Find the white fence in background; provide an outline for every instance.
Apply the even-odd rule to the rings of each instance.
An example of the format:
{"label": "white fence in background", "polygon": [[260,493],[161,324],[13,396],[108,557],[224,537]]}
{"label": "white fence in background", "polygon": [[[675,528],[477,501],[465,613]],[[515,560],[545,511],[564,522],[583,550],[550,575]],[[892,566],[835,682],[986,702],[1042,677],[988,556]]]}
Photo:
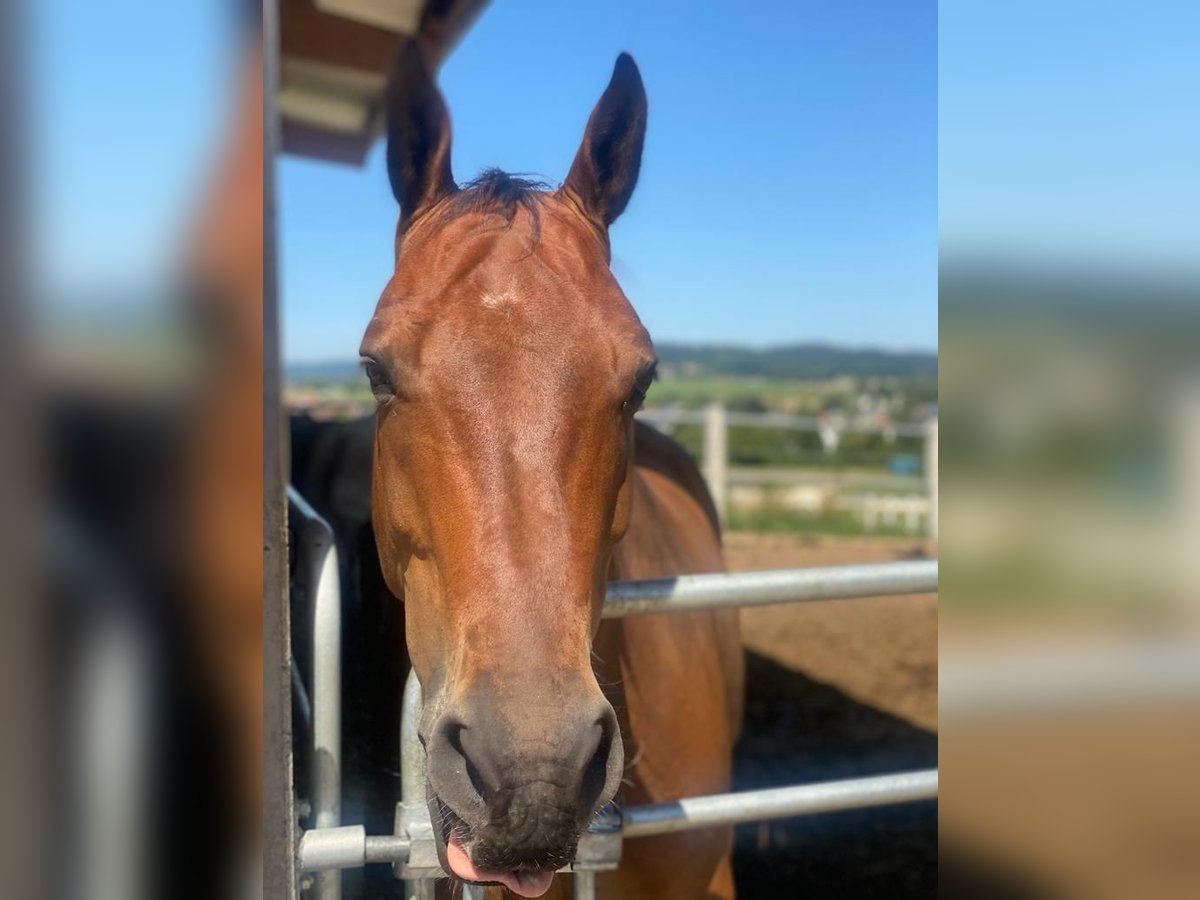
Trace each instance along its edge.
{"label": "white fence in background", "polygon": [[[728,449],[728,428],[745,427],[817,432],[828,453],[835,450],[843,433],[876,433],[893,440],[896,436],[919,437],[924,440],[924,495],[905,497],[867,495],[863,500],[845,505],[860,510],[865,529],[872,530],[880,525],[889,526],[903,520],[907,531],[916,532],[919,519],[925,517],[928,537],[935,541],[938,537],[938,423],[936,417],[926,423],[893,423],[878,425],[866,425],[823,418],[767,413],[749,413],[729,412],[721,403],[710,403],[702,412],[658,408],[645,410],[639,415],[642,419],[664,430],[680,424],[702,425],[703,431],[701,468],[721,521],[727,522],[731,478]],[[788,476],[785,481],[799,481],[798,477]]]}

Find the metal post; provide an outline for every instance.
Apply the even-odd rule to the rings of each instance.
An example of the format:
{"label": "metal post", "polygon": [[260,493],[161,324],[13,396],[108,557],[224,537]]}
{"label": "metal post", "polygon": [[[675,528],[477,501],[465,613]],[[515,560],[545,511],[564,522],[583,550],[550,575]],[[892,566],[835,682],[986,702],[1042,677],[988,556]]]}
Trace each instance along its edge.
{"label": "metal post", "polygon": [[402,801],[406,804],[425,804],[425,755],[419,739],[418,730],[423,704],[423,690],[415,672],[411,669],[406,679],[402,702],[401,735],[401,777]]}
{"label": "metal post", "polygon": [[[340,825],[342,756],[341,751],[341,607],[339,570],[335,539],[331,528],[295,489],[289,486],[288,496],[300,542],[300,548],[308,564],[308,585],[312,606],[311,633],[313,680],[311,701],[313,732],[312,761],[312,803],[315,829],[332,829]],[[318,874],[314,896],[319,900],[339,900],[341,893],[341,877],[338,871],[323,871]]]}
{"label": "metal post", "polygon": [[573,873],[573,900],[595,900],[596,894],[595,871],[580,870]]}
{"label": "metal post", "polygon": [[704,476],[722,525],[727,521],[727,471],[728,463],[726,410],[720,402],[713,402],[706,407],[704,422],[702,467]]}
{"label": "metal post", "polygon": [[[412,669],[407,678],[403,694],[400,738],[401,748],[401,803],[397,810],[396,830],[398,835],[409,838],[413,847],[406,862],[410,867],[438,869],[440,862],[432,849],[425,851],[430,858],[418,858],[419,847],[432,848],[432,829],[426,805],[426,761],[424,749],[419,740],[418,729],[423,707],[423,691],[416,673]],[[404,892],[406,900],[435,900],[435,881],[431,878],[406,879]],[[400,865],[394,868],[399,875]]]}
{"label": "metal post", "polygon": [[280,386],[276,194],[274,168],[280,142],[277,108],[279,23],[277,0],[264,2],[262,43],[264,62],[263,119],[263,445],[264,462],[263,495],[263,793],[264,805],[262,890],[265,900],[294,900],[297,894],[295,859],[295,821],[292,748],[290,626],[288,600],[288,560],[285,487],[286,432],[283,428]]}
{"label": "metal post", "polygon": [[311,582],[313,586],[312,635],[313,682],[312,708],[314,765],[313,806],[315,827],[334,827],[340,824],[341,798],[341,618],[338,556],[332,532],[327,524],[318,518],[309,522],[308,541],[313,557],[311,563]]}
{"label": "metal post", "polygon": [[938,537],[938,421],[936,417],[926,425],[925,454],[925,472],[929,505],[929,539],[936,542]]}
{"label": "metal post", "polygon": [[[312,555],[310,584],[313,590],[312,649],[313,671],[312,717],[313,727],[313,799],[314,822],[317,829],[340,826],[341,806],[341,610],[338,557],[332,531],[322,519],[314,518],[309,522],[308,539]],[[337,870],[320,872],[317,877],[315,893],[316,900],[341,900],[341,873]]]}

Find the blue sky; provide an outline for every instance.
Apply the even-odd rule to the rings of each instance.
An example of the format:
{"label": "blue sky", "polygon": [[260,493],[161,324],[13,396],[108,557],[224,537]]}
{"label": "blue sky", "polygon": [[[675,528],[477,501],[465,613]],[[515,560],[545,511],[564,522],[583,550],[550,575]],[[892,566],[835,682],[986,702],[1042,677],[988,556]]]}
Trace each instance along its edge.
{"label": "blue sky", "polygon": [[[491,164],[561,180],[618,51],[633,51],[647,82],[651,111],[643,179],[627,214],[614,228],[615,269],[656,338],[774,343],[807,340],[932,349],[937,343],[936,257],[939,221],[942,252],[1172,269],[1200,270],[1200,123],[1194,100],[1200,77],[1200,5],[1191,0],[1010,2],[806,0],[748,14],[733,4],[606,3],[602,5],[495,1],[447,64],[442,80],[455,120],[455,170],[462,179]],[[42,1],[27,5],[33,272],[46,293],[59,298],[150,296],[171,276],[228,114],[233,4],[201,0]],[[380,147],[363,170],[284,158],[279,165],[287,350],[296,359],[350,358],[390,269],[395,206],[386,185]]]}
{"label": "blue sky", "polygon": [[41,0],[21,6],[28,34],[30,153],[34,277],[50,300],[73,306],[112,302],[114,296],[128,297],[131,303],[154,302],[172,278],[180,258],[188,222],[198,206],[204,179],[210,175],[229,112],[235,19],[233,5],[205,0],[109,0],[103,4],[78,0]]}
{"label": "blue sky", "polygon": [[[735,4],[615,2],[592,4],[498,0],[483,15],[446,64],[439,78],[453,117],[455,176],[464,181],[486,166],[537,174],[556,184],[565,176],[591,108],[606,84],[617,52],[629,50],[641,68],[651,105],[642,177],[631,205],[612,230],[615,273],[655,339],[772,344],[813,340],[901,348],[937,347],[937,20],[934,2],[785,2],[751,16]],[[279,164],[285,353],[290,360],[351,359],[390,270],[396,208],[387,186],[381,145],[363,170],[285,157]]]}
{"label": "blue sky", "polygon": [[941,246],[945,260],[962,255],[1011,263],[1068,265],[1090,271],[1120,269],[1200,273],[1200,117],[1196,101],[1200,75],[1200,4],[1192,0],[1145,0],[1135,3],[1100,0],[1008,0],[998,3],[946,0],[939,7],[939,181]]}

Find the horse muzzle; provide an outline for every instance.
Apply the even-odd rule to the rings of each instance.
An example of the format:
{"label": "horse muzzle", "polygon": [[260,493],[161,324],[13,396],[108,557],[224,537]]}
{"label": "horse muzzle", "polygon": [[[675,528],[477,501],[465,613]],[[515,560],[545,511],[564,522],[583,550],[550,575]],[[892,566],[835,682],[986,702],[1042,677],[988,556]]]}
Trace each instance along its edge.
{"label": "horse muzzle", "polygon": [[561,696],[551,708],[526,698],[522,706],[531,712],[517,719],[501,714],[493,698],[476,693],[466,702],[451,705],[437,720],[428,741],[429,804],[444,868],[459,878],[470,882],[499,882],[521,896],[540,896],[548,888],[554,872],[572,861],[579,838],[598,810],[615,795],[623,770],[623,754],[616,718],[611,706],[597,690],[565,702]]}

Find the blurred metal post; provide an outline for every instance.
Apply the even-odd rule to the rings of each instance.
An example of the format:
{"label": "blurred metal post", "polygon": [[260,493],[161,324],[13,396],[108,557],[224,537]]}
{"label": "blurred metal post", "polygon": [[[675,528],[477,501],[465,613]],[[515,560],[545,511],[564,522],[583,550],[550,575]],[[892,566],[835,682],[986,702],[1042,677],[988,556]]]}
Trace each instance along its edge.
{"label": "blurred metal post", "polygon": [[83,823],[80,872],[73,893],[83,900],[136,900],[148,896],[143,874],[148,868],[149,835],[146,819],[146,777],[151,768],[149,732],[150,685],[154,682],[144,634],[130,615],[118,613],[103,617],[93,623],[83,653],[78,691],[80,734],[75,737],[81,799],[79,815]]}
{"label": "blurred metal post", "polygon": [[1175,574],[1173,587],[1180,614],[1193,630],[1200,622],[1200,569],[1195,560],[1196,535],[1200,534],[1200,378],[1193,376],[1175,385],[1168,406],[1170,433],[1171,473],[1174,484],[1171,493],[1174,531],[1172,553],[1172,568]]}
{"label": "blurred metal post", "polygon": [[931,541],[938,541],[938,420],[935,416],[926,426],[925,447],[925,472],[929,502],[928,525],[928,536]]}
{"label": "blurred metal post", "polygon": [[720,402],[712,402],[705,409],[703,440],[702,471],[722,525],[727,521],[727,471],[728,463],[726,410]]}

